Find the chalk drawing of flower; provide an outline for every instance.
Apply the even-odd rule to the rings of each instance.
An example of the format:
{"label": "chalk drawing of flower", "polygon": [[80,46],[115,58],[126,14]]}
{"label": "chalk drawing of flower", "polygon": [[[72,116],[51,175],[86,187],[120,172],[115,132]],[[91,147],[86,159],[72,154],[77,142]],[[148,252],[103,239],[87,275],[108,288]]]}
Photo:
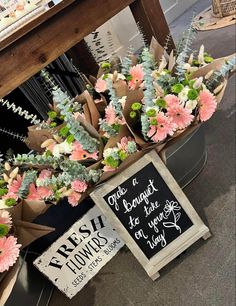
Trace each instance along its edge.
{"label": "chalk drawing of flower", "polygon": [[180,227],[180,226],[177,225],[177,223],[181,216],[181,213],[179,212],[175,213],[175,211],[178,211],[182,208],[179,205],[179,203],[175,201],[168,201],[167,199],[164,209],[165,213],[169,215],[172,213],[173,214],[174,222],[163,222],[164,227],[169,228],[173,227],[181,233],[182,231]]}

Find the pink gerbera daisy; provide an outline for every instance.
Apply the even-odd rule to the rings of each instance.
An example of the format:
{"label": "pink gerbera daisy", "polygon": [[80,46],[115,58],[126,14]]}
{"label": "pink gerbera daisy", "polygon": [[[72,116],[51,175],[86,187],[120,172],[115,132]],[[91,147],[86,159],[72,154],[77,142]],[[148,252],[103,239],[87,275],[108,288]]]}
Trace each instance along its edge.
{"label": "pink gerbera daisy", "polygon": [[134,90],[139,86],[140,86],[143,81],[144,77],[144,74],[143,69],[141,64],[138,64],[138,65],[131,67],[129,72],[131,76],[131,80],[128,84],[130,89]]}
{"label": "pink gerbera daisy", "polygon": [[98,79],[95,85],[95,90],[100,93],[103,92],[105,92],[107,89],[107,85],[106,81],[100,78],[101,79]]}
{"label": "pink gerbera daisy", "polygon": [[192,116],[191,114],[191,110],[185,108],[180,105],[174,105],[170,107],[169,107],[167,111],[167,115],[171,118],[173,123],[176,124],[177,128],[179,129],[183,129],[188,126],[189,126],[192,121],[194,118],[193,114]]}
{"label": "pink gerbera daisy", "polygon": [[156,117],[157,121],[157,125],[155,126],[151,126],[151,127],[147,135],[149,137],[155,142],[158,142],[163,140],[169,135],[173,135],[174,131],[176,130],[176,126],[172,121],[172,119],[166,116],[165,115],[163,112],[159,112]]}
{"label": "pink gerbera daisy", "polygon": [[40,196],[37,191],[36,187],[34,183],[31,183],[29,187],[29,193],[26,199],[31,201],[35,200],[37,200],[35,201],[40,200]]}
{"label": "pink gerbera daisy", "polygon": [[74,180],[71,184],[71,186],[73,190],[81,193],[86,191],[86,190],[88,186],[86,182],[78,180],[77,178],[76,180]]}
{"label": "pink gerbera daisy", "polygon": [[170,94],[168,95],[166,95],[165,98],[164,98],[167,104],[167,107],[170,107],[175,105],[179,105],[180,103],[180,101],[178,97],[174,95]]}
{"label": "pink gerbera daisy", "polygon": [[2,224],[6,225],[10,228],[12,224],[12,219],[9,212],[5,210],[0,210],[0,224]]}
{"label": "pink gerbera daisy", "polygon": [[108,105],[105,110],[105,121],[108,122],[106,123],[110,125],[115,124],[116,120],[116,114],[115,109],[112,105]]}
{"label": "pink gerbera daisy", "polygon": [[79,201],[81,197],[81,194],[74,191],[74,193],[73,191],[69,197],[68,195],[68,201],[70,205],[74,207],[77,206]]}
{"label": "pink gerbera daisy", "polygon": [[199,99],[199,103],[200,107],[199,112],[200,120],[202,121],[206,121],[212,116],[216,109],[217,105],[216,98],[211,92],[207,90],[204,90],[200,92]]}
{"label": "pink gerbera daisy", "polygon": [[40,172],[38,179],[39,177],[39,180],[44,180],[48,178],[51,178],[52,172],[50,170],[44,169]]}
{"label": "pink gerbera daisy", "polygon": [[42,200],[43,200],[48,198],[52,196],[53,194],[53,192],[51,188],[46,186],[41,186],[37,188],[37,195],[41,201]]}
{"label": "pink gerbera daisy", "polygon": [[18,193],[18,191],[21,186],[23,178],[23,177],[19,175],[18,174],[17,179],[13,180],[11,184],[8,187],[9,194],[10,193]]}
{"label": "pink gerbera daisy", "polygon": [[3,271],[8,271],[11,266],[13,266],[19,256],[19,250],[21,246],[20,244],[17,244],[17,240],[15,237],[11,236],[7,237],[0,238],[0,273],[5,272]]}

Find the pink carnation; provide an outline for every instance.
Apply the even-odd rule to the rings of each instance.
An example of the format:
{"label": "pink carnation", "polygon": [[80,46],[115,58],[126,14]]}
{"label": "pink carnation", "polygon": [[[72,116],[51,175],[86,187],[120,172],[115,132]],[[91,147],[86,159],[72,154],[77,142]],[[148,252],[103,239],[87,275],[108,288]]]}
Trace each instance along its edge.
{"label": "pink carnation", "polygon": [[194,118],[193,114],[192,116],[191,114],[191,110],[185,108],[180,105],[174,105],[170,107],[169,106],[167,113],[168,117],[170,117],[171,118],[173,123],[176,124],[177,128],[182,129],[183,129],[190,125],[190,124]]}
{"label": "pink carnation", "polygon": [[151,126],[151,127],[147,135],[149,137],[155,142],[158,142],[163,140],[169,135],[173,135],[173,134],[176,129],[176,125],[172,122],[172,119],[167,117],[163,112],[159,112],[157,116],[156,117],[158,125],[156,126]]}
{"label": "pink carnation", "polygon": [[36,187],[34,183],[31,183],[29,187],[29,193],[26,199],[29,200],[33,201],[34,200],[40,200],[40,197],[37,191]]}
{"label": "pink carnation", "polygon": [[9,226],[7,227],[11,227],[12,223],[12,219],[9,212],[5,210],[0,210],[0,224],[3,224]]}
{"label": "pink carnation", "polygon": [[166,95],[165,98],[164,98],[167,104],[167,108],[168,107],[176,106],[180,104],[180,101],[177,96],[170,94],[168,95]]}
{"label": "pink carnation", "polygon": [[8,187],[8,192],[11,193],[18,193],[19,188],[20,188],[22,183],[23,177],[21,177],[20,175],[16,177],[18,178],[17,179],[13,180],[11,184]]}
{"label": "pink carnation", "polygon": [[19,244],[17,244],[17,240],[15,237],[11,236],[7,237],[0,238],[0,273],[5,272],[3,271],[8,271],[10,267],[14,265],[16,261],[19,256],[19,248],[22,246]]}
{"label": "pink carnation", "polygon": [[81,194],[74,191],[69,197],[68,195],[68,201],[70,205],[74,207],[77,206],[79,201],[81,197]]}
{"label": "pink carnation", "polygon": [[40,199],[44,199],[43,200],[48,198],[52,196],[53,194],[53,192],[51,188],[49,187],[43,186],[41,186],[37,188],[37,193]]}
{"label": "pink carnation", "polygon": [[38,180],[44,180],[50,178],[51,178],[52,172],[49,170],[45,169],[41,171],[38,178],[40,179]]}
{"label": "pink carnation", "polygon": [[86,191],[86,190],[88,186],[86,182],[78,180],[74,180],[71,184],[71,186],[73,190],[81,193]]}
{"label": "pink carnation", "polygon": [[138,65],[131,67],[129,72],[132,78],[131,80],[128,84],[130,89],[134,90],[139,86],[140,86],[143,81],[144,77],[144,74],[143,69],[141,64],[138,64]]}
{"label": "pink carnation", "polygon": [[95,90],[100,93],[101,92],[105,92],[107,89],[107,85],[106,81],[100,78],[101,79],[98,79],[95,86]]}
{"label": "pink carnation", "polygon": [[207,121],[212,116],[216,109],[217,105],[216,98],[211,92],[207,90],[204,90],[200,92],[199,99],[200,108],[199,111],[200,120],[203,121]]}
{"label": "pink carnation", "polygon": [[105,121],[108,122],[106,123],[110,125],[115,124],[116,120],[116,113],[114,108],[111,104],[107,106],[105,110]]}

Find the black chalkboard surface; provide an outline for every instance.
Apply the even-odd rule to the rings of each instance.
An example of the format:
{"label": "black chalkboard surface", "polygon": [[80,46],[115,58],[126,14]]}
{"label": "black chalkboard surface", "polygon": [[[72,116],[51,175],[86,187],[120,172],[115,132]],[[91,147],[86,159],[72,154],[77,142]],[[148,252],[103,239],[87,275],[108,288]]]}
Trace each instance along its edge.
{"label": "black chalkboard surface", "polygon": [[208,239],[211,235],[209,229],[203,222],[155,150],[152,150],[121,172],[94,190],[90,195],[116,230],[120,236],[140,263],[144,268],[149,276],[154,280],[160,276],[159,270],[175,258],[194,243],[201,238]]}
{"label": "black chalkboard surface", "polygon": [[151,162],[106,195],[104,198],[123,225],[138,245],[148,259],[164,248],[193,225],[192,222],[183,209],[180,204],[154,166]]}

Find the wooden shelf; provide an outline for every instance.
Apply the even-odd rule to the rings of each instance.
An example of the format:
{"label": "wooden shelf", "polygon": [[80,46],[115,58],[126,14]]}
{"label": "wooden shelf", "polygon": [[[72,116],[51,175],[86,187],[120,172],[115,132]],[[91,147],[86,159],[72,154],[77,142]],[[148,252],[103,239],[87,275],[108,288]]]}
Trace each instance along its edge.
{"label": "wooden shelf", "polygon": [[145,33],[148,40],[150,41],[152,35],[157,37],[162,44],[169,32],[169,30],[158,0],[121,0],[117,1],[111,0],[65,0],[31,22],[4,40],[0,44],[0,97],[3,97],[9,93],[51,62],[81,41],[89,34],[123,9],[129,5],[137,22],[139,22]]}

